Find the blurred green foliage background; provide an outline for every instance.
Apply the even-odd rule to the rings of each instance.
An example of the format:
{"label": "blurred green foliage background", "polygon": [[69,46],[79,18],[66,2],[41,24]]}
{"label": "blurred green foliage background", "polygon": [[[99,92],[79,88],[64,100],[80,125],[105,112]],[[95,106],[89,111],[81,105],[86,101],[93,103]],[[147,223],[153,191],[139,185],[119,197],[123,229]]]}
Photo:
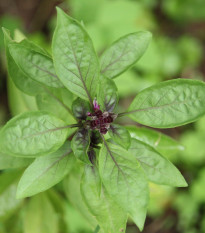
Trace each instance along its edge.
{"label": "blurred green foliage background", "polygon": [[[0,0],[0,25],[9,29],[16,38],[21,37],[21,31],[30,39],[51,52],[50,44],[56,21],[55,5],[58,5],[73,17],[83,22],[90,35],[99,54],[116,39],[128,33],[140,30],[150,30],[153,34],[153,39],[146,53],[135,66],[116,80],[120,95],[120,105],[118,111],[125,110],[137,92],[158,82],[175,78],[183,78],[205,80],[205,0],[69,0],[65,1],[47,0]],[[150,184],[151,195],[148,215],[143,233],[205,233],[205,117],[192,124],[178,128],[170,129],[161,131],[177,140],[184,146],[184,150],[175,151],[167,156],[180,170],[189,184],[188,188],[174,188]],[[80,171],[75,171],[63,182],[48,191],[25,200],[15,200],[16,183],[23,170],[9,169],[0,172],[0,233],[92,233],[94,229],[92,222],[86,208],[80,199],[78,188],[76,184],[80,178]],[[2,31],[0,31],[0,125],[4,124],[9,118],[22,112],[37,109],[34,98],[20,92],[7,77],[3,37]],[[135,225],[129,222],[126,233],[134,233],[138,232]],[[121,124],[134,124],[126,119]],[[68,183],[72,189],[67,189]]]}

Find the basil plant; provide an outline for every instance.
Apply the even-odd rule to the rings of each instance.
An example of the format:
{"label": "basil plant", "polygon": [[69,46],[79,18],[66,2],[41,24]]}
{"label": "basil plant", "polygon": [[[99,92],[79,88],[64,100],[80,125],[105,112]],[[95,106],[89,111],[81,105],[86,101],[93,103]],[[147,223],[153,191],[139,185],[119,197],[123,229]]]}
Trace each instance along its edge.
{"label": "basil plant", "polygon": [[186,187],[187,183],[177,168],[161,154],[172,153],[173,148],[181,147],[178,143],[169,137],[148,128],[138,128],[134,126],[123,126],[116,123],[120,117],[129,117],[133,120],[143,125],[155,128],[169,128],[183,125],[195,121],[205,113],[205,84],[200,81],[184,79],[177,79],[163,82],[145,89],[138,93],[126,111],[118,113],[115,109],[118,103],[118,91],[114,80],[138,61],[145,52],[152,37],[150,32],[144,31],[135,32],[124,36],[116,41],[98,58],[91,39],[83,25],[57,8],[57,23],[52,42],[52,56],[43,49],[26,39],[19,42],[12,39],[8,30],[3,28],[5,41],[8,69],[8,74],[17,88],[24,93],[35,97],[38,110],[24,113],[13,118],[0,130],[0,149],[4,156],[6,161],[13,161],[12,166],[22,167],[27,166],[19,182],[17,190],[17,198],[25,198],[47,190],[58,183],[75,170],[80,171],[83,166],[84,171],[79,183],[82,199],[86,207],[95,218],[101,232],[110,233],[125,232],[128,216],[142,230],[144,225],[149,198],[148,182],[179,187]]}

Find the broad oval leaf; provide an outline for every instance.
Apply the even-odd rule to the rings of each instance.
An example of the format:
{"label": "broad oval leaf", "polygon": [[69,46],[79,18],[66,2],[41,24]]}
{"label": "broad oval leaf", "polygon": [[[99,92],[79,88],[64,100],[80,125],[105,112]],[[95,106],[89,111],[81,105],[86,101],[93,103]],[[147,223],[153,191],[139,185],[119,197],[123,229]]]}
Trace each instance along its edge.
{"label": "broad oval leaf", "polygon": [[180,151],[184,150],[184,148],[179,142],[168,136],[158,131],[143,127],[138,128],[140,127],[133,126],[129,125],[131,126],[126,126],[126,127],[130,133],[131,137],[143,142],[149,145],[158,151],[162,154],[166,156],[170,156],[170,157],[176,154]]}
{"label": "broad oval leaf", "polygon": [[75,163],[75,159],[72,153],[71,147],[69,142],[67,141],[61,148],[54,153],[37,158],[25,171],[19,182],[17,190],[17,198],[23,198],[32,196],[36,194],[44,191],[50,188],[61,181],[69,172]]}
{"label": "broad oval leaf", "polygon": [[104,141],[104,144],[100,152],[99,159],[99,170],[102,181],[107,191],[111,198],[117,202],[120,207],[129,214],[135,223],[142,231],[145,220],[149,194],[147,178],[143,170],[140,166],[135,157],[131,154],[121,147]]}
{"label": "broad oval leaf", "polygon": [[131,145],[128,151],[133,154],[140,163],[142,168],[143,168],[149,179],[151,181],[158,184],[174,186],[179,187],[185,187],[188,185],[179,171],[169,160],[164,157],[152,147],[136,139],[132,138],[131,143]]}
{"label": "broad oval leaf", "polygon": [[77,156],[75,157],[85,163],[91,164],[88,155],[88,151],[90,144],[90,134],[88,130],[83,128],[82,128],[78,130],[74,136],[71,142],[71,146],[75,156]]}
{"label": "broad oval leaf", "polygon": [[87,113],[91,111],[91,108],[89,102],[86,101],[80,98],[75,98],[77,99],[73,101],[72,107],[72,111],[75,117],[81,120],[86,120],[87,116]]}
{"label": "broad oval leaf", "polygon": [[81,190],[82,196],[88,208],[92,215],[94,215],[104,233],[116,233],[125,232],[126,228],[127,215],[110,197],[107,193],[103,186],[102,188],[101,185],[101,180],[97,171],[96,167],[87,165],[86,164],[83,176],[81,182]]}
{"label": "broad oval leaf", "polygon": [[99,90],[98,94],[98,98],[97,99],[99,103],[102,110],[105,111],[112,112],[116,106],[118,102],[119,98],[118,94],[118,90],[113,80],[110,79],[104,76],[102,76],[100,82]]}
{"label": "broad oval leaf", "polygon": [[89,36],[81,24],[67,15],[61,10],[57,7],[57,26],[54,33],[52,48],[53,47],[54,66],[55,64],[56,71],[60,79],[65,86],[67,88],[72,92],[81,98],[89,101],[92,106],[92,100],[95,96],[96,91],[96,87],[98,83],[99,73],[99,66],[98,59],[96,54],[91,40]]}
{"label": "broad oval leaf", "polygon": [[[42,52],[36,45],[32,43],[27,40],[24,40],[19,43],[17,43],[13,42],[8,45],[9,49],[9,51],[15,62],[22,71],[22,72],[35,81],[36,81],[46,86],[51,87],[58,88],[63,87],[63,85],[60,81],[55,72],[52,59],[48,55],[48,54]],[[21,54],[21,56],[18,55]]]}
{"label": "broad oval leaf", "polygon": [[151,33],[147,31],[140,31],[133,33],[129,34],[122,37],[116,41],[105,51],[101,57],[100,61],[101,65],[101,73],[110,78],[114,78],[118,76],[129,68],[133,65],[139,60],[146,50],[151,39]]}
{"label": "broad oval leaf", "polygon": [[160,83],[146,89],[140,92],[135,98],[131,104],[126,114],[129,114],[130,118],[142,124],[157,128],[167,128],[174,127],[186,124],[192,122],[196,120],[205,113],[205,83],[200,81],[184,79],[178,79]]}
{"label": "broad oval leaf", "polygon": [[131,141],[131,138],[128,130],[124,127],[117,124],[111,124],[108,132],[109,132],[110,137],[118,144],[126,149],[128,149],[130,145]]}
{"label": "broad oval leaf", "polygon": [[55,151],[63,144],[67,137],[69,129],[67,125],[61,120],[47,113],[36,111],[38,112],[30,112],[21,114],[17,116],[12,119],[4,126],[0,132],[0,147],[2,152],[13,156],[22,157],[36,157],[51,153]]}
{"label": "broad oval leaf", "polygon": [[43,91],[39,83],[33,80],[27,76],[26,75],[18,66],[15,62],[9,51],[8,46],[12,41],[9,31],[5,29],[3,29],[4,34],[4,38],[6,50],[7,67],[9,76],[13,81],[17,88],[23,92],[29,95],[35,95]]}

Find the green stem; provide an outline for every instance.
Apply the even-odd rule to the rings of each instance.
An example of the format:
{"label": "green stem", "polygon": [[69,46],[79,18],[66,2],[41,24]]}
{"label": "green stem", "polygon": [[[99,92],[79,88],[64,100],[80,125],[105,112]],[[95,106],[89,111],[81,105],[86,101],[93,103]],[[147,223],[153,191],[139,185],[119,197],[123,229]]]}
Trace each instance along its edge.
{"label": "green stem", "polygon": [[94,229],[94,233],[98,233],[100,229],[100,227],[101,226],[97,225],[95,231]]}

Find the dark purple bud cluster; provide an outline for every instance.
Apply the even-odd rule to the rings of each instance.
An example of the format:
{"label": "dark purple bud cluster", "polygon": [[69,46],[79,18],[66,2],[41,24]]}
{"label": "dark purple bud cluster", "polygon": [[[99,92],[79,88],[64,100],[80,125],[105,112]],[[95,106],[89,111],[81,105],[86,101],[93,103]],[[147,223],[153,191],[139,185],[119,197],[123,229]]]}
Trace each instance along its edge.
{"label": "dark purple bud cluster", "polygon": [[93,113],[88,113],[88,114],[91,118],[91,120],[88,120],[89,125],[92,130],[100,130],[98,131],[102,134],[106,134],[110,126],[110,123],[112,123],[114,119],[113,118],[111,113],[107,112],[103,112],[103,114],[101,110],[97,110]]}
{"label": "dark purple bud cluster", "polygon": [[88,112],[87,114],[91,119],[92,120],[87,120],[87,122],[86,122],[90,129],[94,130],[98,130],[101,134],[106,134],[109,128],[110,128],[110,124],[115,120],[116,116],[115,114],[107,112],[103,112],[100,110],[100,106],[98,105],[96,100],[95,99],[93,103],[94,107],[94,113],[92,113]]}

